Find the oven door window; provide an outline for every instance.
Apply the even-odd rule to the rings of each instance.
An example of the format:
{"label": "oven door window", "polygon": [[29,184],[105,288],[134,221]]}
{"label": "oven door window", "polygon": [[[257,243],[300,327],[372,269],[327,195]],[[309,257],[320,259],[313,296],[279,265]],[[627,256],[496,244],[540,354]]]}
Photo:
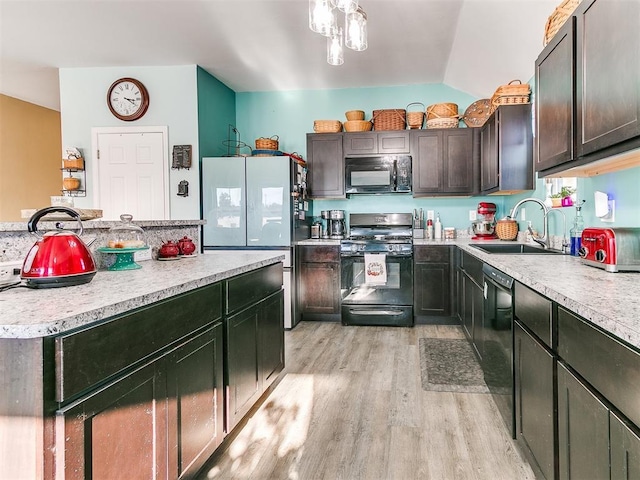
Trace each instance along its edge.
{"label": "oven door window", "polygon": [[365,263],[363,257],[349,257],[342,260],[341,277],[342,302],[348,304],[361,304],[366,305],[370,304],[387,305],[413,305],[412,258],[400,258],[386,257],[387,283],[379,285],[370,285],[365,282]]}

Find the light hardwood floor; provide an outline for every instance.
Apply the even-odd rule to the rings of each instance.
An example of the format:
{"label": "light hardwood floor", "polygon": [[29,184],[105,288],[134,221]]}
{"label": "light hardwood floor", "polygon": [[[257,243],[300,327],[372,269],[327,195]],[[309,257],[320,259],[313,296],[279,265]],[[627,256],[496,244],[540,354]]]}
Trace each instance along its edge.
{"label": "light hardwood floor", "polygon": [[459,326],[419,325],[413,328],[376,327],[346,327],[336,323],[303,322],[286,334],[286,368],[281,381],[240,433],[202,478],[221,479],[289,479],[408,480],[417,479],[440,480],[518,480],[535,479],[532,471],[509,436],[490,395],[486,394],[423,391],[420,382],[418,339],[424,337],[465,338]]}

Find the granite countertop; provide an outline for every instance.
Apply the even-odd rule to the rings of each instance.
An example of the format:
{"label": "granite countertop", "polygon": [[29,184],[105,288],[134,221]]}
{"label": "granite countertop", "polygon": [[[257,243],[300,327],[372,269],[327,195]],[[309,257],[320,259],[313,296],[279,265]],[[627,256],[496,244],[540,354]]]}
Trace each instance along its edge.
{"label": "granite countertop", "polygon": [[640,350],[640,272],[626,272],[610,273],[600,269],[583,264],[579,258],[568,255],[530,254],[519,255],[489,254],[472,247],[479,242],[461,240],[447,243],[455,245],[557,303]]}
{"label": "granite countertop", "polygon": [[284,260],[284,255],[279,252],[244,252],[238,251],[201,255],[174,261],[160,261],[152,260],[141,262],[142,269],[125,271],[113,271],[100,270],[89,284],[75,286],[44,289],[14,288],[0,292],[0,338],[34,338],[53,335],[102,320],[233,276]]}
{"label": "granite countertop", "polygon": [[[132,223],[143,228],[148,227],[198,226],[206,224],[206,220],[194,219],[196,220],[139,220],[133,219]],[[100,229],[108,229],[115,226],[121,226],[123,221],[117,220],[99,220],[94,220],[82,221],[83,230]],[[27,221],[23,222],[0,222],[0,232],[27,232]],[[57,222],[49,221],[38,222],[38,231],[55,230]],[[70,217],[65,221],[72,229],[77,221]]]}

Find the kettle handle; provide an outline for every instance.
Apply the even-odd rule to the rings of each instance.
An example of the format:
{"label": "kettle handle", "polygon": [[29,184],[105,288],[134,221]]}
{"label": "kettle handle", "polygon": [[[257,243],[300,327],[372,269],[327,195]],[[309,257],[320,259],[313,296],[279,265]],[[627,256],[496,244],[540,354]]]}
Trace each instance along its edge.
{"label": "kettle handle", "polygon": [[37,223],[41,218],[50,213],[57,212],[65,213],[78,220],[79,228],[78,236],[82,235],[83,230],[82,223],[80,218],[80,214],[76,211],[70,208],[61,206],[50,206],[42,209],[33,214],[29,220],[27,226],[29,232],[32,233],[37,234]]}

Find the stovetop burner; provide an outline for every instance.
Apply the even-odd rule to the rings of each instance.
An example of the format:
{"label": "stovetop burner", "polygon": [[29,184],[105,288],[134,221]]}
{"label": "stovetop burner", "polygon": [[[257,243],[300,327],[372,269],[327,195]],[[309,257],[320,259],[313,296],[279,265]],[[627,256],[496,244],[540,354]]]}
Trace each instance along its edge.
{"label": "stovetop burner", "polygon": [[359,255],[366,253],[386,253],[396,255],[412,255],[413,250],[412,239],[412,214],[350,214],[350,234],[348,238],[341,241],[341,252],[342,256]]}

